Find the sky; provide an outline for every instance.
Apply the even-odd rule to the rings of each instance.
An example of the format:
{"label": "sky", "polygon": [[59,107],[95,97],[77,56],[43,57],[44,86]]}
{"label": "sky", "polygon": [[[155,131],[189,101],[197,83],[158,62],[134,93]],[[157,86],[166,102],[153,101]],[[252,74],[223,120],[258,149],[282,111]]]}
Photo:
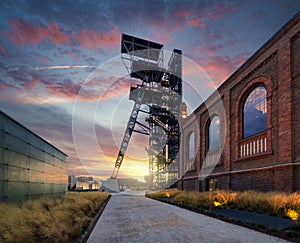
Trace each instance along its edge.
{"label": "sky", "polygon": [[[130,79],[120,57],[121,32],[163,44],[166,53],[174,48],[181,49],[185,58],[194,65],[183,65],[184,81],[183,100],[187,102],[189,114],[199,105],[205,97],[198,97],[189,83],[189,79],[195,79],[194,86],[203,93],[208,93],[217,87],[254,53],[300,9],[300,0],[206,1],[178,1],[174,0],[156,1],[87,1],[83,0],[45,1],[35,0],[11,1],[1,0],[0,8],[0,109],[4,112],[60,149],[68,155],[68,172],[77,175],[92,175],[96,179],[105,179],[111,175],[116,157],[133,104],[128,98],[130,85],[139,81]],[[129,177],[141,180],[148,174],[148,162],[145,150],[149,139],[142,135],[134,134],[119,173],[119,177]],[[199,81],[204,73],[211,83],[205,84]]]}

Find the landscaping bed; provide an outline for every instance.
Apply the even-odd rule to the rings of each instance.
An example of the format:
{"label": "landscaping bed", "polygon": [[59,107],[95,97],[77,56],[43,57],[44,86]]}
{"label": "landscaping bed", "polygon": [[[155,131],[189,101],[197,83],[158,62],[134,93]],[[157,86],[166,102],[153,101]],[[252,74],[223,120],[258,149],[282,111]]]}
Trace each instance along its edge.
{"label": "landscaping bed", "polygon": [[81,237],[89,227],[92,220],[106,203],[110,197],[110,194],[106,192],[68,192],[66,195],[59,199],[54,199],[45,197],[37,199],[25,201],[22,205],[15,205],[4,203],[0,203],[0,242],[72,242]]}
{"label": "landscaping bed", "polygon": [[293,193],[289,194],[281,192],[261,192],[253,191],[237,192],[225,191],[203,192],[196,192],[182,191],[175,189],[169,189],[169,190],[147,193],[147,197],[155,199],[204,214],[244,226],[266,233],[278,236],[293,241],[300,242],[300,193]]}

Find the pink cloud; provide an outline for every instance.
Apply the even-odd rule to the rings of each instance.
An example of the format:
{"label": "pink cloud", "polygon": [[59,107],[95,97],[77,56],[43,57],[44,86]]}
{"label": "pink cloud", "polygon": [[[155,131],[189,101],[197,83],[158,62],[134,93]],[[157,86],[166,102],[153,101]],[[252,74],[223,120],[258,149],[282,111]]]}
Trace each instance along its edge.
{"label": "pink cloud", "polygon": [[116,82],[104,92],[102,96],[100,95],[99,90],[99,85],[100,81],[91,83],[87,86],[82,86],[79,84],[74,83],[70,80],[65,80],[61,83],[52,84],[50,83],[45,83],[46,87],[45,87],[47,92],[52,95],[65,97],[69,99],[76,99],[76,98],[80,101],[86,102],[90,102],[97,101],[101,99],[104,100],[111,99],[117,96],[128,95],[130,88],[130,82],[125,79],[121,79]]}
{"label": "pink cloud", "polygon": [[25,89],[27,90],[31,90],[31,89],[40,83],[40,80],[35,78],[36,79],[31,80],[31,81],[26,83],[25,85]]}
{"label": "pink cloud", "polygon": [[5,53],[6,55],[6,49],[2,46],[0,44],[0,53],[4,55]]}
{"label": "pink cloud", "polygon": [[238,6],[237,4],[233,4],[231,5],[225,2],[220,1],[220,2],[211,9],[213,10],[208,13],[209,18],[210,17],[216,19],[228,14],[234,11],[238,8]]}
{"label": "pink cloud", "polygon": [[174,12],[173,12],[171,16],[173,17],[186,18],[192,15],[192,14],[191,10],[181,9],[178,10]]}
{"label": "pink cloud", "polygon": [[203,22],[203,18],[197,17],[198,18],[193,18],[190,20],[188,22],[189,25],[195,27],[204,27],[205,25],[204,20]]}
{"label": "pink cloud", "polygon": [[18,45],[21,46],[27,43],[32,44],[38,44],[44,40],[50,41],[58,45],[65,44],[70,44],[70,40],[68,36],[62,33],[59,28],[58,24],[54,23],[48,23],[47,27],[33,26],[28,22],[24,20],[18,19],[13,19],[9,22],[14,30],[10,32],[6,32],[6,34],[10,39],[12,41]]}
{"label": "pink cloud", "polygon": [[219,56],[218,57],[214,57],[210,59],[210,60],[207,64],[203,65],[202,64],[203,69],[207,72],[213,81],[216,85],[220,85],[233,71],[235,66],[228,58]]}
{"label": "pink cloud", "polygon": [[119,81],[115,83],[106,91],[102,97],[102,99],[110,99],[116,96],[124,95],[125,94],[129,93],[130,86],[130,82],[129,81],[125,79],[120,79],[122,80],[117,80]]}
{"label": "pink cloud", "polygon": [[202,65],[202,67],[209,75],[213,81],[216,86],[218,86],[224,81],[242,64],[247,60],[247,56],[246,55],[242,55],[235,58],[231,59],[227,57],[219,56],[215,56],[211,58],[210,58],[208,63]]}
{"label": "pink cloud", "polygon": [[70,82],[65,82],[61,84],[47,85],[46,87],[46,91],[50,94],[54,95],[63,96],[71,99],[75,99],[80,89],[80,85],[74,84]]}
{"label": "pink cloud", "polygon": [[29,91],[30,90],[37,85],[40,81],[38,77],[29,72],[23,67],[18,68],[20,69],[14,69],[8,70],[7,74],[9,78],[4,80],[3,82],[2,89],[6,87],[7,88],[14,88],[17,90],[25,90]]}
{"label": "pink cloud", "polygon": [[13,84],[5,83],[0,83],[0,90],[10,89],[14,89],[18,91],[22,91],[25,90],[29,91],[30,90],[37,85],[40,81],[38,79],[35,79],[31,80],[25,80],[19,81],[19,86]]}
{"label": "pink cloud", "polygon": [[90,30],[83,30],[78,33],[77,33],[76,37],[82,47],[86,47],[94,49],[112,47],[119,45],[120,41],[120,31],[116,28],[112,28],[112,29],[106,32],[101,33]]}
{"label": "pink cloud", "polygon": [[3,90],[11,88],[11,89],[15,89],[19,91],[22,91],[22,88],[19,88],[11,84],[5,83],[0,82],[0,90]]}
{"label": "pink cloud", "polygon": [[172,41],[172,37],[170,36],[170,32],[162,32],[164,33],[156,31],[153,34],[154,38],[152,38],[159,42],[164,43],[170,43],[168,42]]}
{"label": "pink cloud", "polygon": [[[79,83],[74,83],[71,79],[66,79],[60,82],[55,82],[47,80],[43,80],[26,72],[26,70],[23,69],[19,70],[11,70],[8,75],[16,81],[14,82],[6,82],[0,83],[0,90],[13,89],[20,91],[29,91],[38,85],[42,85],[45,90],[48,94],[52,95],[59,99],[62,98],[66,98],[72,100],[78,99],[79,101],[88,102],[92,102],[97,101],[101,99],[111,99],[115,97],[124,95],[128,95],[130,88],[130,81],[126,79],[121,79],[113,83],[113,85],[109,87],[110,80],[95,80],[91,82],[87,86],[83,86]],[[105,84],[109,84],[106,91],[105,89],[102,96],[99,92]]]}

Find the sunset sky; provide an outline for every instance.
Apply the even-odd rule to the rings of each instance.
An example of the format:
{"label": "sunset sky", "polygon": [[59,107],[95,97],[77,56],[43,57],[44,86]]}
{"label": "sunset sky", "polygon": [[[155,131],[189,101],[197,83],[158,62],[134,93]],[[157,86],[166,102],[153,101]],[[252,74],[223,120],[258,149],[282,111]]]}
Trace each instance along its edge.
{"label": "sunset sky", "polygon": [[[213,1],[87,1],[81,0],[59,1],[9,1],[1,0],[0,8],[0,109],[69,155],[68,159],[69,171],[77,175],[91,175],[98,179],[103,179],[111,175],[118,150],[133,104],[128,98],[130,84],[138,81],[130,80],[125,74],[126,70],[120,60],[120,52],[121,32],[164,44],[164,49],[170,51],[174,48],[183,50],[183,55],[197,64],[208,74],[213,83],[206,86],[211,88],[218,86],[256,51],[300,9],[300,0]],[[148,162],[145,150],[148,138],[142,135],[134,134],[125,159],[119,173],[120,177],[131,177],[141,180],[148,172]],[[183,98],[188,104],[189,113],[202,103],[185,84]],[[187,65],[184,70],[184,80],[188,81],[188,77],[193,72]],[[206,89],[199,81],[199,89]]]}

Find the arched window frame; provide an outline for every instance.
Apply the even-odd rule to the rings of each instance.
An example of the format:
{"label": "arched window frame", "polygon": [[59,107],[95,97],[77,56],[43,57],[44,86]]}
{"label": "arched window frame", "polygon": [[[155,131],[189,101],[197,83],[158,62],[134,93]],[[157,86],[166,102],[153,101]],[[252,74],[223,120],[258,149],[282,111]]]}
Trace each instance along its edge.
{"label": "arched window frame", "polygon": [[[192,127],[187,130],[184,140],[185,142],[183,158],[184,156],[184,162],[183,166],[185,173],[191,171],[195,171],[196,169],[196,164],[197,148],[198,144],[197,139],[198,135],[196,134],[195,129],[196,128]],[[193,141],[194,150],[193,157],[190,153],[190,142],[192,134],[194,137]]]}
{"label": "arched window frame", "polygon": [[[225,114],[220,110],[217,109],[213,111],[207,117],[204,122],[203,131],[205,135],[204,137],[203,135],[203,145],[204,150],[202,150],[201,165],[202,166],[215,166],[216,164],[215,163],[217,159],[217,165],[223,164],[223,156],[222,158],[224,141],[226,135],[224,130],[226,122],[223,120],[225,116]],[[209,130],[211,123],[211,121],[217,116],[219,119],[219,140],[218,149],[216,150],[209,150]]]}
{"label": "arched window frame", "polygon": [[[263,153],[258,153],[250,156],[260,156],[266,154],[272,154],[272,132],[271,134],[272,126],[272,122],[271,118],[272,110],[271,103],[272,105],[272,90],[273,84],[271,79],[267,76],[259,76],[247,82],[247,83],[240,91],[235,103],[234,114],[232,118],[233,126],[235,127],[234,131],[234,152],[235,150],[234,157],[237,159],[243,159],[241,155],[240,148],[241,144],[246,142],[250,139],[254,139],[262,135],[265,135],[267,141],[266,144],[266,151]],[[243,138],[243,106],[247,98],[251,92],[255,88],[259,86],[264,86],[267,92],[266,99],[267,97],[267,128],[265,132],[255,135],[249,138]],[[244,157],[248,158],[249,156]]]}
{"label": "arched window frame", "polygon": [[[219,115],[216,114],[215,113],[209,121],[207,128],[207,150],[208,152],[212,152],[219,151],[221,146],[221,120]],[[215,148],[211,149],[211,143],[210,145],[211,135],[211,126],[213,125],[212,123],[216,117],[217,119],[218,117],[218,143],[217,148]]]}
{"label": "arched window frame", "polygon": [[[187,140],[187,159],[190,160],[194,159],[196,154],[195,152],[196,148],[196,142],[195,142],[196,140],[195,133],[194,131],[190,131],[188,134],[187,138],[186,142]],[[191,152],[191,146],[192,146],[194,151],[192,155],[191,154],[192,150]],[[194,139],[191,141],[191,139],[192,135]],[[191,142],[194,143],[191,145]]]}
{"label": "arched window frame", "polygon": [[[251,134],[247,135],[246,133],[245,135],[245,125],[246,127],[245,120],[245,109],[247,101],[249,101],[250,96],[255,90],[259,88],[263,88],[265,92],[265,104],[264,104],[266,111],[266,117],[268,113],[267,104],[267,91],[264,85],[257,85],[259,86],[255,86],[252,90],[250,90],[249,94],[245,97],[242,109],[243,117],[242,121],[243,139],[246,139],[253,136],[257,135],[257,134],[265,132],[267,128],[267,124],[265,124],[265,129],[261,131],[255,131]],[[265,123],[267,123],[267,119],[266,119]]]}

